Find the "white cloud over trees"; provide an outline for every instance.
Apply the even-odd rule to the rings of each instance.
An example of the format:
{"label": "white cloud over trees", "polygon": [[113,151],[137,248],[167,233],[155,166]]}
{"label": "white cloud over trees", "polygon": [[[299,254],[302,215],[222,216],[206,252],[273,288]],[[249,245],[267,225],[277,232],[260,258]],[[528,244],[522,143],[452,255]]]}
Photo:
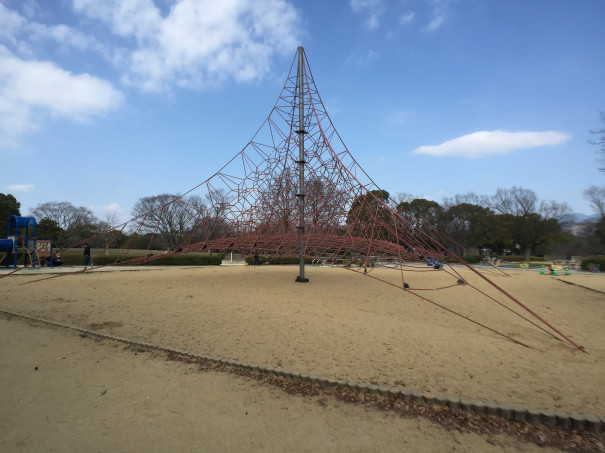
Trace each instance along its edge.
{"label": "white cloud over trees", "polygon": [[465,135],[442,143],[438,145],[425,145],[414,150],[413,154],[422,154],[436,156],[456,156],[472,158],[478,158],[501,154],[506,154],[516,150],[545,146],[552,146],[564,143],[570,138],[567,134],[555,131],[535,132],[512,132],[496,130],[497,131],[480,131]]}

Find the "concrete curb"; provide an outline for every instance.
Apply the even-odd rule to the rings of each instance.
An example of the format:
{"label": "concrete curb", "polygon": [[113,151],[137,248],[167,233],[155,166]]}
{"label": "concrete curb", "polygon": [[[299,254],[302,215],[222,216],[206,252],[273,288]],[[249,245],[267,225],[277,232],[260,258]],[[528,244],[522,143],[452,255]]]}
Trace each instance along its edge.
{"label": "concrete curb", "polygon": [[583,430],[594,433],[605,432],[605,418],[592,415],[571,413],[541,409],[516,407],[498,403],[483,402],[478,400],[446,396],[444,395],[432,396],[426,395],[419,391],[406,389],[398,386],[382,386],[315,375],[274,367],[208,355],[167,348],[160,345],[143,342],[103,333],[73,325],[1,310],[0,315],[7,320],[13,317],[48,325],[72,330],[88,335],[150,350],[154,350],[194,359],[200,359],[217,364],[225,365],[268,376],[274,376],[292,381],[312,384],[327,388],[337,388],[361,394],[367,394],[398,398],[411,403],[446,407],[480,415],[489,415],[533,425],[541,425],[578,431]]}

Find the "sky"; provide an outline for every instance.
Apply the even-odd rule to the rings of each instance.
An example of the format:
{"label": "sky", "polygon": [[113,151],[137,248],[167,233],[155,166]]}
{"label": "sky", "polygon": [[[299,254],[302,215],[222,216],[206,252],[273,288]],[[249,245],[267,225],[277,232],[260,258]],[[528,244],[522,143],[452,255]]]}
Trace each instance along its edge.
{"label": "sky", "polygon": [[598,171],[596,147],[590,144],[590,130],[602,128],[598,113],[605,110],[605,0],[220,0],[0,0],[0,192],[15,195],[25,216],[41,202],[64,201],[89,208],[103,221],[108,213],[127,221],[138,198],[166,193],[183,193],[210,177],[245,146],[273,108],[299,45],[303,45],[318,89],[332,121],[350,152],[376,183],[391,194],[406,193],[440,202],[443,198],[470,192],[491,196],[497,189],[518,186],[535,191],[540,199],[568,203],[574,213],[594,214],[582,192],[591,185],[605,185],[605,173]]}

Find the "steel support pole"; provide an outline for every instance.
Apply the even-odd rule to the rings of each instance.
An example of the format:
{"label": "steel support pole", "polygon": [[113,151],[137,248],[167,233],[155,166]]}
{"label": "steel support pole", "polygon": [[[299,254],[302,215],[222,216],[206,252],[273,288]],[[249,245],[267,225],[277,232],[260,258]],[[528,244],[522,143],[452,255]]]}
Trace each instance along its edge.
{"label": "steel support pole", "polygon": [[300,45],[298,49],[298,66],[297,77],[299,121],[297,133],[299,141],[299,158],[298,162],[299,168],[299,188],[297,196],[299,201],[299,222],[298,231],[300,238],[300,251],[299,264],[300,270],[299,275],[295,281],[304,283],[310,281],[305,276],[305,226],[304,222],[305,212],[305,193],[304,182],[305,178],[304,173],[305,169],[304,136],[306,132],[304,129],[304,87],[303,74],[304,70],[303,49]]}

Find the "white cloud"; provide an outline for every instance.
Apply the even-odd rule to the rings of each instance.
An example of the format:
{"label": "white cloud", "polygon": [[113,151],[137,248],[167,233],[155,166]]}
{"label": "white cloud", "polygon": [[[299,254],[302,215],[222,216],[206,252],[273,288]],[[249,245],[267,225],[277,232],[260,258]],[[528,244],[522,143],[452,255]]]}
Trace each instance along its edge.
{"label": "white cloud", "polygon": [[446,19],[447,18],[443,15],[435,15],[431,20],[427,26],[426,25],[425,30],[428,32],[432,32],[436,30],[442,26]]}
{"label": "white cloud", "polygon": [[481,131],[462,136],[445,142],[439,145],[433,145],[421,146],[413,151],[414,154],[422,154],[438,156],[459,156],[471,158],[477,158],[500,154],[506,154],[516,150],[544,146],[552,146],[564,143],[570,138],[567,134],[555,131],[537,132],[510,132],[497,130],[495,131]]}
{"label": "white cloud", "polygon": [[[63,24],[49,26],[28,19],[17,12],[9,9],[0,3],[0,23],[3,25],[0,28],[0,39],[4,40],[19,49],[22,54],[29,55],[33,54],[33,47],[46,40],[51,40],[56,42],[61,46],[75,48],[81,50],[94,50],[100,53],[107,58],[109,53],[108,49],[92,37],[78,30]],[[22,6],[27,16],[32,16],[37,7],[35,2],[27,2]]]}
{"label": "white cloud", "polygon": [[19,14],[7,8],[0,2],[0,22],[2,25],[0,28],[0,38],[7,40],[15,45],[17,40],[13,37],[22,30],[26,22],[26,20]]}
{"label": "white cloud", "polygon": [[36,129],[41,121],[41,117],[47,114],[61,116],[77,120],[84,120],[96,115],[101,115],[115,108],[121,103],[122,95],[108,82],[87,74],[73,74],[60,68],[52,62],[23,60],[14,55],[4,46],[0,45],[0,149],[15,146],[19,137]]}
{"label": "white cloud", "polygon": [[137,87],[145,91],[162,91],[170,89],[173,85],[196,88],[204,88],[215,85],[230,77],[241,82],[259,79],[269,72],[272,58],[275,54],[293,54],[299,44],[299,36],[295,30],[299,30],[301,19],[298,10],[285,0],[226,0],[219,2],[211,0],[177,0],[165,18],[151,0],[135,0],[128,2],[113,0],[101,2],[94,0],[73,0],[74,8],[78,12],[107,24],[115,35],[123,38],[136,40],[136,44],[125,60],[123,83]]}
{"label": "white cloud", "polygon": [[380,23],[380,17],[384,11],[382,0],[350,0],[350,5],[354,12],[364,15],[365,18],[364,23],[364,27],[369,30],[373,30],[379,27]]}
{"label": "white cloud", "polygon": [[113,226],[120,224],[130,219],[131,217],[128,211],[122,207],[116,202],[112,202],[108,204],[100,206],[101,205],[89,205],[88,208],[93,211],[94,215],[100,220],[109,224]]}
{"label": "white cloud", "polygon": [[89,205],[88,208],[92,210],[95,214],[101,218],[106,218],[104,217],[110,216],[117,213],[122,210],[120,206],[117,202],[112,202],[108,204],[100,206],[101,205]]}
{"label": "white cloud", "polygon": [[94,49],[103,52],[105,49],[95,40],[89,36],[77,30],[62,24],[50,26],[34,22],[29,22],[25,28],[31,37],[42,39],[49,39],[57,42],[64,46],[76,48],[80,50],[85,50]]}
{"label": "white cloud", "polygon": [[351,64],[362,65],[371,61],[375,59],[379,55],[374,51],[370,49],[364,53],[359,53],[355,52],[349,55],[346,60],[346,63]]}
{"label": "white cloud", "polygon": [[365,22],[365,25],[368,30],[373,30],[379,27],[379,19],[377,14],[375,13],[369,15]]}
{"label": "white cloud", "polygon": [[27,192],[32,191],[35,187],[35,185],[29,184],[13,184],[6,186],[9,192]]}
{"label": "white cloud", "polygon": [[109,204],[102,207],[102,209],[106,211],[107,212],[115,212],[119,210],[120,208],[119,204],[115,202],[113,202]]}
{"label": "white cloud", "polygon": [[401,15],[398,20],[400,25],[406,25],[412,22],[415,17],[415,13],[413,12],[409,12],[409,13]]}
{"label": "white cloud", "polygon": [[425,27],[425,31],[430,32],[436,31],[438,29],[444,24],[449,17],[449,6],[450,0],[430,0],[430,4],[432,5],[432,11],[430,23]]}
{"label": "white cloud", "polygon": [[127,1],[117,0],[97,1],[99,0],[72,0],[73,6],[76,12],[82,13],[91,18],[100,20],[110,26],[114,34],[124,37],[135,37],[140,43],[153,38],[153,34],[157,32],[162,21],[160,12],[152,0],[131,0]]}
{"label": "white cloud", "polygon": [[25,15],[26,16],[30,18],[32,17],[36,14],[40,7],[37,1],[35,0],[24,0],[22,4],[22,9]]}
{"label": "white cloud", "polygon": [[374,9],[378,8],[381,4],[381,0],[350,0],[351,8],[356,12],[360,12],[364,10],[370,9]]}

